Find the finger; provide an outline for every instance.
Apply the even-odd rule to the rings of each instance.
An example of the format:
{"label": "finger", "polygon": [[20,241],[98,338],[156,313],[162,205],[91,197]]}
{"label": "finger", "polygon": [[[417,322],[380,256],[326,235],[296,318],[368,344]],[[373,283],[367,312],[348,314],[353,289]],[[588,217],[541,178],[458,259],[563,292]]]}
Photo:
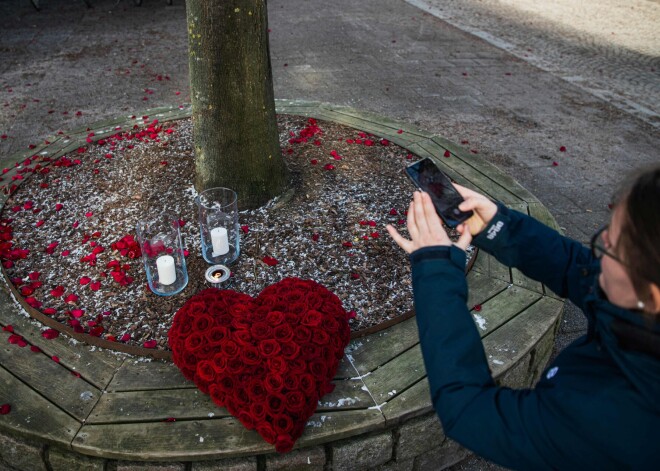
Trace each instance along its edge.
{"label": "finger", "polygon": [[402,249],[408,253],[411,253],[412,249],[412,241],[406,239],[402,236],[400,234],[394,227],[389,224],[386,225],[386,229],[392,238]]}
{"label": "finger", "polygon": [[422,192],[416,191],[414,194],[414,214],[415,226],[419,234],[423,236],[429,232],[426,218]]}
{"label": "finger", "polygon": [[440,234],[445,232],[442,222],[438,215],[432,200],[429,194],[425,192],[423,195],[424,210],[428,227],[430,231],[434,234]]}
{"label": "finger", "polygon": [[418,236],[419,232],[416,225],[415,217],[414,204],[414,200],[411,200],[408,210],[407,217],[407,225],[408,231],[412,239],[414,239]]}
{"label": "finger", "polygon": [[472,240],[472,235],[467,225],[465,224],[460,224],[457,228],[460,234],[459,240],[454,244],[464,251],[466,251]]}
{"label": "finger", "polygon": [[453,185],[462,197],[466,199],[470,197],[477,197],[484,196],[474,191],[461,185],[452,182]]}

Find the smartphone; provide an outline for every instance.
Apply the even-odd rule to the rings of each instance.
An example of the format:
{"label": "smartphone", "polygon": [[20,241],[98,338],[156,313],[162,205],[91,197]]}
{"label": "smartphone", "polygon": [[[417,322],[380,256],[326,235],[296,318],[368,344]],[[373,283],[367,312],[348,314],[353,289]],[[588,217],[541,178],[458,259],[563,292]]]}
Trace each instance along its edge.
{"label": "smartphone", "polygon": [[458,209],[458,205],[464,200],[453,185],[449,177],[438,168],[432,160],[425,158],[409,166],[405,169],[406,173],[416,186],[429,194],[437,212],[448,227],[455,227],[469,218],[473,215],[472,211],[465,212]]}

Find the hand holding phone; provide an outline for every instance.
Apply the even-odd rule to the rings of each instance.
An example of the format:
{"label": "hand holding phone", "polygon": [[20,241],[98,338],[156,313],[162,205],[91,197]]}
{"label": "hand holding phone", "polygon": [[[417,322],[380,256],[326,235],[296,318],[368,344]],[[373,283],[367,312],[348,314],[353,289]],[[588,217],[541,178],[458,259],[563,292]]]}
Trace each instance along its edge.
{"label": "hand holding phone", "polygon": [[437,212],[448,227],[455,227],[468,219],[473,215],[473,211],[461,211],[458,207],[464,199],[455,188],[448,176],[437,167],[434,162],[427,158],[425,158],[409,166],[405,169],[406,173],[416,186],[429,194]]}

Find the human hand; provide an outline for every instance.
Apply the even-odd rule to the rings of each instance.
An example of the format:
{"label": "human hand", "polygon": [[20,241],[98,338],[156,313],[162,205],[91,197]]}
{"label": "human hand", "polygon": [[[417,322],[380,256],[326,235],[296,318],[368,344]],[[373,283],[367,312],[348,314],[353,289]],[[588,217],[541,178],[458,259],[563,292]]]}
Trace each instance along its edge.
{"label": "human hand", "polygon": [[[398,231],[392,226],[388,224],[386,228],[388,232],[395,242],[407,253],[411,253],[423,247],[441,245],[450,246],[452,242],[444,229],[442,222],[437,214],[430,196],[425,192],[415,191],[408,210],[407,219],[407,226],[411,239],[409,240],[400,235]],[[471,232],[467,230],[465,224],[461,224],[457,228],[461,234],[459,240],[454,244],[465,251],[472,240]]]}
{"label": "human hand", "polygon": [[[481,232],[490,222],[497,212],[497,205],[485,196],[481,194],[455,183],[453,185],[465,200],[457,207],[462,211],[473,211],[473,215],[462,225],[467,227],[471,235],[475,236]],[[461,232],[462,228],[457,228]]]}

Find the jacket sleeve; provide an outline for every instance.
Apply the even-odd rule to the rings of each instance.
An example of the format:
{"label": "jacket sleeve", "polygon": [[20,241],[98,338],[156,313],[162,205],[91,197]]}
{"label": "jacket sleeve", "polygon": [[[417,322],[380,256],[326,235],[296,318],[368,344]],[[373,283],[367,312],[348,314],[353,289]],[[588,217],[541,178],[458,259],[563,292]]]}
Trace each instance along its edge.
{"label": "jacket sleeve", "polygon": [[589,265],[593,260],[590,250],[578,242],[563,236],[556,231],[529,216],[510,209],[498,202],[498,212],[489,224],[473,241],[474,245],[493,255],[497,260],[509,267],[515,267],[528,277],[544,284],[561,297],[567,297],[577,305],[582,307],[582,296],[579,290],[579,267]]}
{"label": "jacket sleeve", "polygon": [[467,283],[464,275],[465,253],[456,247],[424,247],[411,254],[414,300],[421,347],[428,378],[433,405],[442,423],[445,434],[484,457],[505,466],[526,469],[550,469],[563,467],[561,462],[551,463],[544,450],[552,451],[553,436],[548,436],[547,424],[535,418],[543,408],[538,405],[538,397],[535,391],[498,388],[491,376],[482,343],[476,327],[467,307]]}

